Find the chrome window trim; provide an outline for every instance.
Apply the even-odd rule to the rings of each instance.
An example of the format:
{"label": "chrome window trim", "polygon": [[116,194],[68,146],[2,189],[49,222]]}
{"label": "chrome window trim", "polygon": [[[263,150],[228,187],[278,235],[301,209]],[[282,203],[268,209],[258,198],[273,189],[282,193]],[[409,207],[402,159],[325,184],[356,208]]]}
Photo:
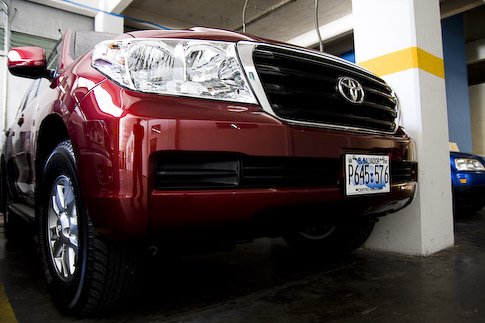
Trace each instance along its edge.
{"label": "chrome window trim", "polygon": [[[401,111],[399,101],[393,89],[386,83],[370,76],[371,72],[359,66],[333,56],[325,54],[320,54],[301,48],[297,48],[290,46],[284,46],[258,42],[244,41],[237,42],[237,53],[250,86],[256,98],[265,112],[278,119],[290,125],[310,127],[321,128],[337,130],[373,134],[395,134],[400,126]],[[378,83],[391,89],[391,95],[396,101],[396,109],[397,115],[395,119],[396,126],[393,131],[383,131],[356,127],[313,122],[293,120],[280,117],[273,110],[265,92],[259,75],[254,64],[253,55],[254,49],[260,45],[285,49],[310,55],[328,60],[328,61],[346,65],[351,68],[355,69],[359,72],[360,71],[359,75],[367,79]]]}

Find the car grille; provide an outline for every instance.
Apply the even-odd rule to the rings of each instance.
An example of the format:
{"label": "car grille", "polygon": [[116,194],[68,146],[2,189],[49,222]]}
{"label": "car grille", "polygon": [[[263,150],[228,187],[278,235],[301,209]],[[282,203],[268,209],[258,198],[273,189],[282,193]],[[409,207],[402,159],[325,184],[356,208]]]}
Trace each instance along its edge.
{"label": "car grille", "polygon": [[[277,116],[286,120],[304,122],[335,127],[341,127],[392,133],[396,130],[397,106],[397,101],[390,87],[378,77],[347,64],[325,57],[290,49],[264,45],[258,45],[253,52],[254,63],[272,109]],[[344,99],[337,90],[337,83],[340,77],[350,77],[360,82],[365,92],[364,102],[358,104],[352,103]]]}
{"label": "car grille", "polygon": [[[170,155],[159,156],[156,163],[155,180],[155,188],[159,190],[178,189],[182,190],[195,189],[255,188],[313,187],[333,186],[338,185],[343,163],[340,159],[303,158],[291,157],[255,157],[242,155],[224,154],[220,155],[191,153],[174,156]],[[408,162],[391,162],[391,183],[416,181],[416,163]]]}

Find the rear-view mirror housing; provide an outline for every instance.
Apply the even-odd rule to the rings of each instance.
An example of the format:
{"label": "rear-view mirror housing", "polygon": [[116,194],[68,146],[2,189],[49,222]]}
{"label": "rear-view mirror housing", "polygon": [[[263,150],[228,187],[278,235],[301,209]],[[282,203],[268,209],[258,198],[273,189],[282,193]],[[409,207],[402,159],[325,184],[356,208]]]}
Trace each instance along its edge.
{"label": "rear-view mirror housing", "polygon": [[38,47],[18,47],[10,50],[8,54],[8,68],[11,74],[16,76],[36,79],[42,77],[49,77],[50,74],[46,67],[46,57],[45,52],[42,48]]}

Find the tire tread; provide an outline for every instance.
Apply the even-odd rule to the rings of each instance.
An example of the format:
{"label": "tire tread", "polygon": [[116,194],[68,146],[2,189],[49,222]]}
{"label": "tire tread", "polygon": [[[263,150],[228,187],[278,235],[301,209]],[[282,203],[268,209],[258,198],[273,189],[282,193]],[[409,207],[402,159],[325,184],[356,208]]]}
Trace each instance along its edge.
{"label": "tire tread", "polygon": [[[86,221],[86,262],[81,292],[78,299],[57,299],[61,309],[70,314],[83,317],[96,315],[108,312],[131,296],[138,282],[143,265],[143,258],[136,244],[125,242],[106,240],[99,236],[94,228],[87,211],[84,210],[81,221]],[[49,157],[44,168],[49,167],[49,161],[54,154],[62,154],[69,156],[72,165],[76,171],[76,159],[72,143],[67,140],[58,144]],[[39,230],[42,256],[48,284],[55,280],[55,273],[48,272],[49,268],[47,250],[41,245],[46,243],[42,233],[43,220],[40,215]],[[39,214],[43,214],[42,207]],[[56,296],[53,288],[54,296]]]}

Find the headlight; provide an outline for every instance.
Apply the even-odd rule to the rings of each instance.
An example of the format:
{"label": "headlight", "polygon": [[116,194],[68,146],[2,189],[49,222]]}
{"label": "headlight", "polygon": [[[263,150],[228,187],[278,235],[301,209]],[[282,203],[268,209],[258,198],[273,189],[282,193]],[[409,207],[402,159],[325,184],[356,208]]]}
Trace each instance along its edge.
{"label": "headlight", "polygon": [[458,158],[454,160],[455,166],[458,171],[484,171],[485,169],[483,165],[480,161],[476,159],[464,158]]}
{"label": "headlight", "polygon": [[257,104],[257,102],[250,88],[237,58],[235,43],[216,41],[186,40],[164,39],[127,39],[119,40],[104,41],[95,46],[92,58],[92,66],[112,80],[124,87],[131,90],[143,92],[204,98]]}

